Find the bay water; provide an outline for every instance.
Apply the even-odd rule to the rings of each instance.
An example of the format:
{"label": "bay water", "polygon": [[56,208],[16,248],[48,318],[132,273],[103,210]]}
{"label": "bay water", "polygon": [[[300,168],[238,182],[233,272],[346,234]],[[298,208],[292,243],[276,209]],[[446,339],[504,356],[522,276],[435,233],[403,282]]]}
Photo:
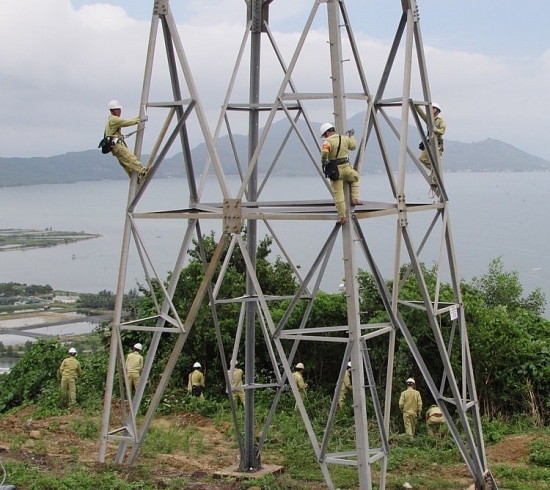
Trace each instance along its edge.
{"label": "bay water", "polygon": [[[128,180],[113,180],[67,184],[43,185],[0,188],[0,228],[52,229],[66,231],[82,231],[101,234],[100,238],[47,248],[0,252],[0,282],[17,282],[31,284],[50,284],[54,289],[94,294],[102,290],[116,291],[128,187]],[[506,271],[517,271],[526,294],[538,287],[550,298],[549,202],[550,194],[550,173],[451,173],[445,175],[454,245],[460,279],[468,280],[485,273],[491,260],[501,256]],[[282,221],[272,224],[280,240],[289,244],[287,250],[305,272],[334,225],[328,221]],[[147,220],[146,238],[159,276],[165,278],[168,271],[172,270],[187,222],[183,220],[160,220]],[[264,190],[262,200],[330,200],[330,195],[319,177],[271,177],[269,187]],[[187,205],[187,182],[183,179],[153,179],[137,210],[184,209]],[[372,227],[366,227],[367,240],[381,257],[379,267],[386,278],[391,278],[393,267],[395,231],[389,233],[373,221]],[[361,183],[361,199],[371,201],[386,201],[387,177],[383,175],[363,175]],[[320,288],[330,293],[336,292],[343,276],[341,254],[331,258]],[[128,261],[125,290],[145,283],[144,273],[134,248]],[[424,202],[428,200],[426,184],[419,175],[411,174],[407,179],[407,201]],[[219,202],[219,187],[215,179],[207,179],[202,202]],[[213,231],[218,239],[221,232],[221,221],[202,220],[202,233]],[[230,189],[238,189],[238,177],[228,177]],[[259,239],[269,232],[260,222],[258,230]],[[274,254],[282,254],[275,243]]]}

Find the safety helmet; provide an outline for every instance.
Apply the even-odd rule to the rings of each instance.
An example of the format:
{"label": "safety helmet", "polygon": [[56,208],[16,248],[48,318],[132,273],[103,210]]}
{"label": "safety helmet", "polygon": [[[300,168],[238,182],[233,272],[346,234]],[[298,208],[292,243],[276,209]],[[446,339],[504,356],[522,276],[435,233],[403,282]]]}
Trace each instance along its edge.
{"label": "safety helmet", "polygon": [[201,364],[199,362],[195,362],[193,366],[193,368],[201,368]]}
{"label": "safety helmet", "polygon": [[432,103],[432,107],[440,111],[441,113],[441,107],[438,103],[434,102]]}
{"label": "safety helmet", "polygon": [[409,378],[406,380],[406,384],[415,384],[415,380],[413,378]]}
{"label": "safety helmet", "polygon": [[296,364],[296,369],[303,369],[301,370],[305,369],[305,368],[304,364],[300,362],[301,363]]}
{"label": "safety helmet", "polygon": [[333,123],[330,123],[326,122],[328,123],[323,123],[320,128],[320,135],[323,136],[328,130],[333,129],[334,129],[334,127]]}
{"label": "safety helmet", "polygon": [[70,354],[76,354],[77,352],[75,348],[71,347],[68,352]]}
{"label": "safety helmet", "polygon": [[115,100],[111,100],[108,104],[108,109],[111,110],[118,109],[122,109],[122,107],[119,102],[120,101]]}
{"label": "safety helmet", "polygon": [[134,348],[135,349],[141,351],[142,349],[143,348],[141,343],[137,343],[133,346]]}
{"label": "safety helmet", "polygon": [[351,361],[347,363],[347,367],[350,368],[352,367]]}

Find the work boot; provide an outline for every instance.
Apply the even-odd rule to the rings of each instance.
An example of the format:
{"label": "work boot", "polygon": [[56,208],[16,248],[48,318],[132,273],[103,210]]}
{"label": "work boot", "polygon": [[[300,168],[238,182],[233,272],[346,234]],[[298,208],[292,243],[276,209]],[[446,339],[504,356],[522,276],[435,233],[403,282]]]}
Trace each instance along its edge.
{"label": "work boot", "polygon": [[341,217],[337,220],[337,224],[341,224],[342,225],[346,223],[347,222],[347,218],[344,216],[345,217]]}
{"label": "work boot", "polygon": [[436,199],[440,198],[440,192],[438,186],[435,184],[431,184],[429,193],[428,195],[430,199]]}
{"label": "work boot", "polygon": [[145,167],[140,170],[137,180],[138,185],[141,181],[147,174],[149,170],[149,167]]}
{"label": "work boot", "polygon": [[357,205],[361,205],[363,204],[361,200],[357,199],[352,199],[351,202],[351,204],[355,206]]}

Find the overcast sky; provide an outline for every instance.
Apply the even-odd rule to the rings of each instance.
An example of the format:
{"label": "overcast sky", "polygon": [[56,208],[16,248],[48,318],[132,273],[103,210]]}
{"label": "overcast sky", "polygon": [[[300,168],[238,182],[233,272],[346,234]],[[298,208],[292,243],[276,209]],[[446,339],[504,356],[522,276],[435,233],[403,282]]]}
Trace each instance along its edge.
{"label": "overcast sky", "polygon": [[[0,2],[0,126],[0,157],[45,156],[94,148],[102,136],[109,99],[119,99],[124,107],[123,118],[137,115],[153,4],[153,0],[106,0],[99,4],[91,0],[18,0]],[[546,0],[417,0],[433,99],[442,105],[448,132],[447,139],[466,142],[499,139],[528,152],[550,160],[547,130],[550,124],[550,1]],[[243,34],[246,9],[244,0],[172,0],[171,6],[198,90],[213,131]],[[359,44],[370,89],[374,92],[400,17],[401,0],[347,0],[346,5],[352,19],[352,27]],[[314,2],[310,0],[274,0],[270,8],[270,27],[288,62]],[[300,92],[315,90],[319,76],[313,61],[325,62],[325,55],[312,54],[307,91],[298,86]],[[326,25],[318,21],[311,36],[326,44]],[[150,124],[154,127],[155,113],[150,109]],[[268,79],[271,67],[264,67]]]}

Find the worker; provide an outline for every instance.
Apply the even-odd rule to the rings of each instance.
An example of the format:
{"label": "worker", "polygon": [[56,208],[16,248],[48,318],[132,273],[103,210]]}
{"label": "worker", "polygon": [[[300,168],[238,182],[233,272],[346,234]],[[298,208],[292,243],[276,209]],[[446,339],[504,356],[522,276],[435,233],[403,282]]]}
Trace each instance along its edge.
{"label": "worker", "polygon": [[305,369],[305,365],[301,362],[295,365],[295,370],[292,374],[295,382],[297,386],[299,392],[302,399],[306,391],[308,385],[303,378],[303,373]]}
{"label": "worker", "polygon": [[127,355],[126,362],[126,368],[129,384],[130,391],[134,390],[135,392],[139,383],[140,376],[143,366],[143,358],[141,354],[142,348],[143,348],[141,343],[136,343],[133,347],[133,351]]}
{"label": "worker", "polygon": [[238,363],[237,359],[234,363],[233,373],[231,376],[231,368],[228,372],[230,379],[231,385],[232,391],[231,389],[233,399],[235,404],[237,404],[237,399],[240,399],[243,407],[245,407],[245,395],[243,385],[243,370],[238,367]]}
{"label": "worker", "polygon": [[[432,110],[434,125],[428,133],[433,133],[433,137],[436,139],[439,156],[439,163],[442,164],[443,154],[444,148],[443,139],[446,129],[446,125],[444,120],[439,115],[441,111],[441,106],[437,103],[433,102],[432,105]],[[421,150],[419,157],[420,162],[430,171],[430,184],[432,188],[437,186],[437,180],[427,151],[422,141],[419,147]],[[421,118],[428,124],[427,116],[423,109],[419,106],[416,106],[416,109]]]}
{"label": "worker", "polygon": [[76,358],[77,352],[75,348],[71,347],[68,352],[69,356],[63,360],[59,370],[61,374],[61,391],[63,396],[68,392],[70,405],[74,405],[76,402],[76,377],[81,375],[81,367],[79,362]]}
{"label": "worker", "polygon": [[189,374],[188,381],[188,391],[193,395],[191,396],[197,397],[202,401],[204,400],[204,396],[203,392],[205,387],[205,379],[204,375],[201,371],[201,365],[199,362],[195,362],[193,366],[193,371]]}
{"label": "worker", "polygon": [[148,116],[141,118],[137,117],[132,119],[122,119],[120,116],[123,108],[117,100],[113,100],[108,103],[110,115],[107,121],[105,129],[105,137],[111,137],[111,152],[117,159],[119,163],[130,177],[133,170],[138,172],[138,183],[147,172],[149,168],[144,168],[138,158],[128,148],[124,140],[124,136],[121,132],[121,128],[136,125],[148,121]]}
{"label": "worker", "polygon": [[359,173],[350,165],[349,156],[349,151],[355,150],[357,143],[354,137],[354,129],[348,131],[346,135],[341,135],[336,132],[333,123],[323,123],[320,128],[321,137],[324,139],[321,151],[321,161],[324,169],[328,168],[330,172],[325,171],[325,175],[331,180],[331,187],[336,208],[338,215],[338,219],[337,223],[344,224],[347,222],[346,213],[346,207],[344,191],[344,181],[350,183],[351,201],[352,206],[363,204],[359,199]]}
{"label": "worker", "polygon": [[435,405],[431,405],[427,412],[425,417],[428,435],[432,436],[436,436],[436,433],[439,433],[442,426],[445,422],[445,419],[438,405],[433,404]]}
{"label": "worker", "polygon": [[348,362],[346,371],[345,371],[343,384],[340,392],[339,401],[339,408],[343,408],[345,398],[347,393],[353,391],[351,380],[351,366],[352,368],[351,362]]}
{"label": "worker", "polygon": [[402,411],[405,430],[406,434],[412,437],[415,435],[415,431],[417,419],[421,415],[422,407],[422,400],[419,392],[415,388],[415,380],[412,378],[407,378],[406,383],[407,389],[401,393],[399,401],[399,407]]}

